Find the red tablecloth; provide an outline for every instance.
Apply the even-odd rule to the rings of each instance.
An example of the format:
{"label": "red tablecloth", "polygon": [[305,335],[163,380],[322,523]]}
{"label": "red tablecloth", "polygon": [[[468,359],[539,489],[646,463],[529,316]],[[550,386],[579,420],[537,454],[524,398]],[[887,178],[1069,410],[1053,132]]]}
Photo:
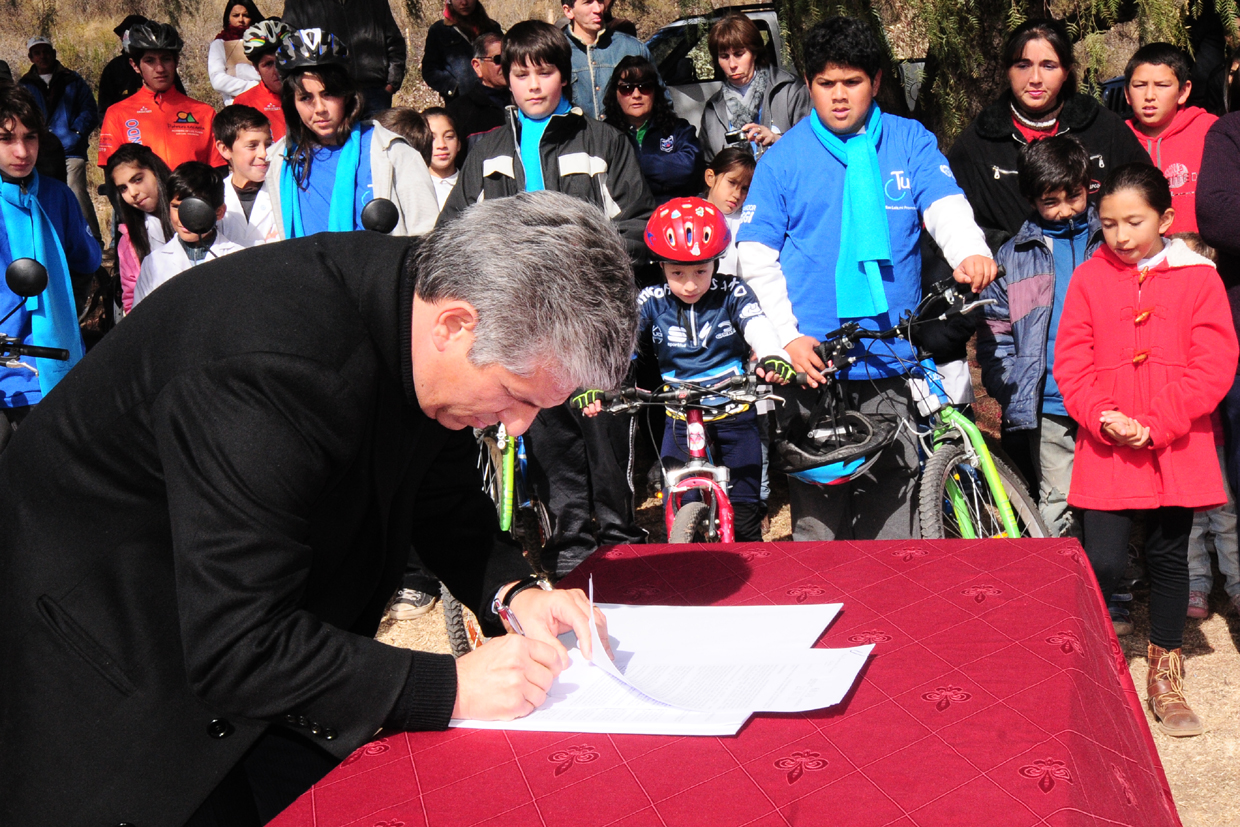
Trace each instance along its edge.
{"label": "red tablecloth", "polygon": [[273,823],[282,827],[416,827],[639,825],[888,825],[892,827],[943,825],[1180,825],[1140,702],[1083,553],[1074,540],[754,544],[708,549],[680,546],[616,547],[597,555],[564,585],[581,586],[591,571],[600,602],[694,605],[843,602],[845,608],[817,645],[877,644],[850,697],[834,708],[807,714],[755,715],[736,737],[670,737],[456,730],[394,735],[363,746]]}

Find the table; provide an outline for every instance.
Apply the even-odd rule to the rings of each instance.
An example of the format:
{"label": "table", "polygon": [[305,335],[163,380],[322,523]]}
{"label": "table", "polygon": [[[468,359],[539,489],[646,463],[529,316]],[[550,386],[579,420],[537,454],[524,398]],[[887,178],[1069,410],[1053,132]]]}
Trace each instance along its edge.
{"label": "table", "polygon": [[757,715],[734,737],[616,736],[457,730],[392,735],[363,746],[272,823],[280,827],[563,826],[728,825],[867,825],[892,827],[1135,824],[1180,825],[1142,708],[1084,554],[1075,540],[998,540],[740,544],[732,546],[622,546],[600,551],[563,585],[582,586],[591,572],[600,602],[688,605],[843,602],[844,610],[816,645],[840,647],[874,642],[875,652],[849,696],[837,707],[812,713]]}

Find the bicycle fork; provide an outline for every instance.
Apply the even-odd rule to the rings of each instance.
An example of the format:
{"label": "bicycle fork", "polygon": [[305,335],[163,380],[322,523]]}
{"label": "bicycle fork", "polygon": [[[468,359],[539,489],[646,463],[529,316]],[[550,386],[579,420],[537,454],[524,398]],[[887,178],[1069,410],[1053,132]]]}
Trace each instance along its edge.
{"label": "bicycle fork", "polygon": [[[666,531],[671,535],[676,514],[682,506],[684,495],[693,490],[701,490],[703,497],[710,496],[712,515],[717,521],[720,542],[730,543],[735,541],[734,526],[734,513],[727,491],[729,473],[727,467],[713,466],[707,461],[705,424],[702,410],[690,409],[686,412],[686,431],[690,460],[688,464],[667,474],[666,478],[667,488],[665,507]],[[675,427],[669,422],[667,427]]]}
{"label": "bicycle fork", "polygon": [[[973,455],[992,493],[1006,537],[1019,537],[1021,533],[1007,493],[982,434],[976,425],[960,412],[949,406],[941,409],[939,413],[944,423],[962,433],[968,440],[973,450]],[[964,495],[954,477],[949,476],[946,482],[948,496],[957,518],[957,524],[962,537],[966,539],[977,539],[977,530],[969,518],[969,511]]]}

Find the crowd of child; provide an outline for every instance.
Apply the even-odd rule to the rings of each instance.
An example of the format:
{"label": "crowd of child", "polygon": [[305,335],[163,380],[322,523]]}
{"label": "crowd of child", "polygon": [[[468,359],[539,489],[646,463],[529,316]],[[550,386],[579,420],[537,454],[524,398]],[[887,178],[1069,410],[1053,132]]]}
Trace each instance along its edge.
{"label": "crowd of child", "polygon": [[[365,205],[382,198],[396,206],[395,235],[424,235],[480,202],[550,188],[602,209],[625,242],[639,278],[640,343],[632,375],[651,367],[665,380],[708,381],[743,372],[752,356],[762,377],[783,384],[802,371],[808,384],[784,388],[779,424],[810,416],[828,371],[813,346],[846,319],[885,330],[920,302],[924,272],[945,261],[954,278],[991,301],[976,340],[983,383],[1002,408],[1002,441],[1035,490],[1044,521],[1054,534],[1081,537],[1119,634],[1130,633],[1129,530],[1143,520],[1145,573],[1150,588],[1149,692],[1155,720],[1171,735],[1198,735],[1203,727],[1184,699],[1181,649],[1186,617],[1206,617],[1213,576],[1205,539],[1212,536],[1233,611],[1240,611],[1240,563],[1237,554],[1230,400],[1237,373],[1236,325],[1217,266],[1195,190],[1218,119],[1188,104],[1190,62],[1166,43],[1140,48],[1125,70],[1128,125],[1075,89],[1071,43],[1060,21],[1028,20],[1010,36],[1004,56],[1012,89],[977,118],[946,157],[926,127],[880,109],[882,51],[865,22],[845,17],[827,19],[805,34],[801,79],[771,65],[758,28],[745,15],[726,15],[709,31],[708,48],[724,80],[696,127],[677,115],[648,51],[609,17],[604,1],[566,3],[567,29],[527,20],[502,33],[476,0],[450,0],[428,36],[423,75],[445,97],[446,107],[372,110],[373,96],[355,80],[348,43],[324,28],[293,29],[244,2],[230,2],[210,56],[211,80],[227,104],[219,112],[176,88],[181,38],[170,25],[140,19],[125,27],[127,58],[142,85],[106,108],[97,153],[115,204],[112,255],[118,320],[178,273],[245,248],[318,233],[362,230]],[[100,234],[67,186],[34,170],[44,129],[83,137],[96,125],[56,119],[65,79],[52,99],[13,85],[0,85],[0,264],[31,256],[48,266],[49,288],[29,302],[7,293],[3,334],[71,351],[64,366],[40,359],[38,372],[0,370],[0,447],[85,350],[74,319],[73,276],[100,268]],[[602,544],[643,542],[635,521],[632,465],[635,419],[566,404],[540,412],[526,434],[536,486],[553,519],[541,566],[563,577]],[[867,473],[839,485],[812,467],[788,480],[794,540],[917,537],[918,438],[905,428]],[[760,540],[767,496],[765,417],[748,410],[707,418],[722,461],[730,470],[738,540]],[[901,342],[863,345],[834,381],[860,412],[912,421],[918,416],[906,379],[919,354]],[[440,586],[413,553],[391,616],[402,620],[428,611]],[[669,418],[660,447],[664,461],[686,460],[684,423]],[[207,231],[179,215],[188,198],[207,203],[217,220]],[[42,80],[51,43],[31,40],[32,71]],[[65,142],[68,169],[81,146]]]}

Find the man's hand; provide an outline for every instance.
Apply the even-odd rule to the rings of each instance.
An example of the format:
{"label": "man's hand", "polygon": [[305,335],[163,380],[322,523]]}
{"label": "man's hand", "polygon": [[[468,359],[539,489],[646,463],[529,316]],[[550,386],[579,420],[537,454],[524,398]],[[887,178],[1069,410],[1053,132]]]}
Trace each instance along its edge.
{"label": "man's hand", "polygon": [[457,696],[451,717],[478,720],[511,720],[528,714],[544,702],[555,677],[562,672],[566,665],[555,648],[542,641],[516,635],[506,635],[492,640],[456,660],[457,678]]}
{"label": "man's hand", "polygon": [[795,379],[797,372],[789,362],[778,356],[768,356],[760,361],[756,367],[755,372],[761,380],[778,384],[786,384]]}
{"label": "man's hand", "polygon": [[973,292],[978,293],[994,280],[998,271],[995,261],[990,257],[979,255],[974,255],[963,260],[953,273],[953,278],[958,282],[964,284],[970,284]]}
{"label": "man's hand", "polygon": [[792,364],[796,371],[806,373],[809,387],[818,388],[820,383],[825,383],[826,379],[820,371],[828,367],[813,349],[819,344],[817,340],[810,336],[801,336],[784,345],[792,360]]}
{"label": "man's hand", "polygon": [[[561,658],[563,666],[567,667],[569,660],[567,650],[558,639],[558,635],[571,630],[576,634],[581,652],[588,659],[593,660],[589,622],[590,603],[586,595],[581,589],[562,590],[557,588],[549,591],[536,588],[527,588],[516,595],[510,603],[510,608],[516,616],[528,638],[543,642],[555,648]],[[608,650],[606,656],[611,657],[605,616],[596,606],[594,616],[601,641]]]}

